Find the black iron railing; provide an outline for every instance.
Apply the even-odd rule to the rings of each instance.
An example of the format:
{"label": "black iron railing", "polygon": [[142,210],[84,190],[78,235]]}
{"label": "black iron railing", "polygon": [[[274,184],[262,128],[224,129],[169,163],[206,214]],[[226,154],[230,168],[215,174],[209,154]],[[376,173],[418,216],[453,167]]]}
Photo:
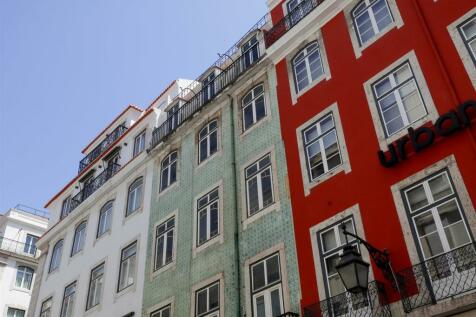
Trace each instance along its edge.
{"label": "black iron railing", "polygon": [[419,307],[434,304],[441,300],[467,292],[476,289],[476,243],[474,242],[449,252],[441,255],[440,255],[408,268],[397,273],[397,277],[399,281],[402,294],[402,301],[404,308],[407,313]]}
{"label": "black iron railing", "polygon": [[287,312],[285,313],[278,316],[279,317],[299,317],[299,314],[292,312]]}
{"label": "black iron railing", "polygon": [[391,316],[390,307],[389,307],[383,284],[377,281],[374,281],[368,284],[368,290],[365,292],[354,294],[347,292],[334,296],[322,301],[303,308],[304,317],[332,317],[343,316],[362,317],[373,316],[386,317]]}
{"label": "black iron railing", "polygon": [[220,93],[234,82],[239,77],[261,59],[259,58],[251,62],[243,55],[238,58],[229,66],[225,69],[212,81],[206,85],[177,110],[169,115],[165,122],[163,123],[153,131],[151,144],[149,150],[153,148],[162,141],[180,126],[180,125],[191,117],[204,106],[214,99],[214,97]]}
{"label": "black iron railing", "polygon": [[37,248],[34,244],[26,244],[22,242],[14,240],[13,240],[3,237],[0,236],[0,250],[20,255],[26,257],[32,258],[36,258],[39,254],[39,250]]}
{"label": "black iron railing", "polygon": [[274,25],[269,31],[265,32],[265,43],[267,48],[269,47],[291,29],[312,11],[322,3],[326,0],[304,0],[295,8],[290,12],[282,19]]}
{"label": "black iron railing", "polygon": [[80,173],[111,146],[115,141],[127,131],[127,127],[123,125],[120,125],[109,134],[107,136],[103,141],[90,152],[80,161],[79,166],[78,174]]}

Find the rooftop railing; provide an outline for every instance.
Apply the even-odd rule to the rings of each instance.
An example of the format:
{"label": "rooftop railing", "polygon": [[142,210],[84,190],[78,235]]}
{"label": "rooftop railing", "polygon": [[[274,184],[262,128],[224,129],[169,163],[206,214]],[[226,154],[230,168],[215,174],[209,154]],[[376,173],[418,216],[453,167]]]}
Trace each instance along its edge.
{"label": "rooftop railing", "polygon": [[17,210],[23,211],[30,214],[44,218],[49,219],[49,214],[47,211],[36,209],[32,207],[27,206],[22,204],[18,204],[13,208]]}
{"label": "rooftop railing", "polygon": [[14,240],[13,240],[0,236],[0,250],[3,251],[16,254],[22,256],[35,259],[39,254],[39,250],[37,250],[37,247],[33,244],[26,244],[22,242]]}
{"label": "rooftop railing", "polygon": [[111,133],[107,135],[105,139],[98,145],[80,161],[78,173],[79,174],[97,158],[103,153],[121,136],[127,131],[127,127],[123,125],[120,125],[114,129]]}

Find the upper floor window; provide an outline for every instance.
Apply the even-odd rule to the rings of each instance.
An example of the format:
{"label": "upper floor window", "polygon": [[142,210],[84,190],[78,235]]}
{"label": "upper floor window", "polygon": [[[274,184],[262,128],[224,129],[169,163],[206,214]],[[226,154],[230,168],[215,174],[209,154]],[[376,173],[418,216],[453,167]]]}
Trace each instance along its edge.
{"label": "upper floor window", "polygon": [[199,246],[219,235],[219,191],[217,187],[215,189],[198,199],[197,204],[197,246]]}
{"label": "upper floor window", "polygon": [[251,216],[274,203],[273,185],[270,153],[267,155],[249,166],[245,170],[245,177],[247,201],[248,216]]}
{"label": "upper floor window", "polygon": [[212,284],[201,289],[195,292],[195,317],[216,317],[220,316],[220,282],[218,281]]}
{"label": "upper floor window", "polygon": [[217,120],[213,120],[201,129],[199,133],[199,164],[205,160],[212,155],[217,152],[218,148],[218,124]]}
{"label": "upper floor window", "polygon": [[69,213],[71,208],[71,196],[68,196],[67,198],[63,200],[61,212],[60,219],[62,219],[66,217]]}
{"label": "upper floor window", "polygon": [[17,270],[15,286],[19,288],[21,288],[29,290],[31,289],[33,279],[34,271],[32,268],[24,266],[18,266]]}
{"label": "upper floor window", "polygon": [[393,18],[388,5],[387,0],[363,0],[352,10],[352,16],[353,20],[360,44],[362,45],[369,41],[393,22]]}
{"label": "upper floor window", "polygon": [[303,139],[307,165],[309,180],[312,182],[324,174],[327,173],[342,163],[335,124],[333,115],[332,113],[325,116],[314,123],[303,131]]}
{"label": "upper floor window", "polygon": [[36,249],[36,244],[39,238],[38,236],[27,234],[23,252],[33,255],[36,253],[37,247]]}
{"label": "upper floor window", "polygon": [[84,221],[76,227],[74,236],[73,241],[71,256],[75,255],[77,253],[82,250],[83,250],[85,241],[86,229],[86,225],[87,225],[86,221]]}
{"label": "upper floor window", "polygon": [[166,157],[165,157],[161,164],[161,176],[160,191],[164,190],[174,183],[175,183],[177,176],[177,160],[178,156],[177,151],[175,151],[171,153]]}
{"label": "upper floor window", "polygon": [[104,281],[103,282],[104,276],[104,262],[91,271],[90,278],[86,308],[88,310],[93,307],[99,304],[101,299],[102,290]]}
{"label": "upper floor window", "polygon": [[242,112],[243,130],[246,130],[266,116],[266,112],[264,92],[264,87],[262,83],[252,89],[243,97],[242,102]]}
{"label": "upper floor window", "polygon": [[119,292],[124,289],[133,284],[135,279],[136,256],[137,250],[137,240],[121,251],[120,268],[119,272],[118,291]]}
{"label": "upper floor window", "polygon": [[204,103],[205,103],[210,100],[215,96],[215,80],[216,76],[215,71],[211,72],[207,77],[206,76],[202,83],[203,89],[203,93]]}
{"label": "upper floor window", "polygon": [[276,253],[250,266],[252,292],[253,315],[256,316],[268,317],[279,316],[284,313],[284,305],[282,285],[279,254]]}
{"label": "upper floor window", "polygon": [[143,189],[143,178],[141,177],[137,179],[129,186],[127,202],[126,215],[126,217],[130,215],[136,211],[140,208],[142,203]]}
{"label": "upper floor window", "polygon": [[23,310],[9,307],[7,311],[7,317],[24,317],[25,315],[25,311]]}
{"label": "upper floor window", "polygon": [[324,70],[321,57],[319,45],[316,40],[308,45],[302,50],[293,58],[292,63],[294,78],[297,91],[298,93],[310,85],[314,81],[320,77],[324,74]]}
{"label": "upper floor window", "polygon": [[134,157],[141,153],[145,148],[146,133],[145,129],[144,131],[139,134],[139,135],[135,137],[134,142],[133,155]]}
{"label": "upper floor window", "polygon": [[171,311],[171,306],[170,304],[166,306],[159,309],[155,311],[150,314],[150,317],[170,317],[172,316]]}
{"label": "upper floor window", "polygon": [[40,312],[40,316],[38,317],[50,317],[52,316],[51,312],[52,306],[52,296],[44,301],[43,302],[41,306]]}
{"label": "upper floor window", "polygon": [[174,216],[163,223],[159,225],[156,229],[155,244],[155,253],[154,270],[157,270],[172,262],[174,254],[174,242],[175,220]]}
{"label": "upper floor window", "polygon": [[259,47],[259,43],[255,34],[252,38],[251,38],[241,46],[242,53],[244,66],[246,68],[248,67],[258,60],[260,56]]}
{"label": "upper floor window", "polygon": [[51,272],[59,268],[61,261],[63,246],[63,239],[61,239],[54,245],[51,257],[49,269],[49,272]]}
{"label": "upper floor window", "polygon": [[167,112],[167,118],[169,130],[173,130],[179,126],[181,119],[180,102],[178,102],[178,103],[171,107]]}
{"label": "upper floor window", "polygon": [[423,117],[427,115],[427,110],[424,103],[417,83],[411,67],[409,63],[405,62],[396,69],[383,77],[379,81],[372,85],[378,109],[385,131],[387,137],[396,133]]}
{"label": "upper floor window", "polygon": [[458,27],[464,42],[472,58],[473,62],[476,66],[476,15],[473,15],[470,19],[465,22]]}
{"label": "upper floor window", "polygon": [[112,200],[104,204],[100,211],[99,216],[97,233],[97,237],[99,237],[110,230],[111,226],[112,219],[113,205],[114,201]]}
{"label": "upper floor window", "polygon": [[61,310],[60,315],[60,317],[73,317],[73,312],[75,299],[76,291],[76,281],[75,281],[69,285],[65,288],[64,293]]}

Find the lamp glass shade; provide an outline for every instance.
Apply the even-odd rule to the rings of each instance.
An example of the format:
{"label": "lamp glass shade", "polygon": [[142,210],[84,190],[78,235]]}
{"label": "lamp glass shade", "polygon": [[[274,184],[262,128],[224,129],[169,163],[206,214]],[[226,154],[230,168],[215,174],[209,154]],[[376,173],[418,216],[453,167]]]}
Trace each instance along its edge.
{"label": "lamp glass shade", "polygon": [[354,293],[362,292],[367,290],[368,286],[369,263],[363,261],[361,255],[356,249],[356,247],[351,245],[345,246],[339,262],[335,267],[345,287],[349,292]]}

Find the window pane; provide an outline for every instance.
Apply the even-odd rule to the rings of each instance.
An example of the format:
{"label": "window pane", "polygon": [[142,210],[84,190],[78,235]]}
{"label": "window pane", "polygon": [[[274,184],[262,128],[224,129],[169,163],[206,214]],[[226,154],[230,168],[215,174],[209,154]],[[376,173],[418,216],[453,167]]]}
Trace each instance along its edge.
{"label": "window pane", "polygon": [[167,234],[167,240],[166,259],[166,263],[168,263],[172,261],[173,253],[173,230],[170,230]]}
{"label": "window pane", "polygon": [[249,210],[250,214],[252,214],[259,210],[259,206],[258,189],[257,178],[256,176],[247,181],[248,187],[248,198]]}
{"label": "window pane", "polygon": [[210,155],[211,155],[216,152],[218,148],[217,131],[214,131],[210,136]]}
{"label": "window pane", "polygon": [[255,299],[255,303],[256,309],[257,317],[266,317],[265,301],[264,296],[261,295]]}
{"label": "window pane", "polygon": [[380,31],[390,24],[392,20],[387,4],[385,0],[377,0],[372,6],[373,11],[375,18],[379,31]]}
{"label": "window pane", "polygon": [[211,206],[210,211],[210,238],[215,236],[217,235],[219,230],[218,219],[218,202],[216,202]]}
{"label": "window pane", "polygon": [[197,296],[197,311],[199,315],[204,313],[207,312],[207,291],[205,290],[201,291],[200,291]]}
{"label": "window pane", "polygon": [[[313,126],[313,127],[309,129],[304,132],[304,138],[306,143],[307,143],[313,140],[318,137],[319,134],[316,127],[317,126]],[[322,130],[322,127],[321,128]]]}
{"label": "window pane", "polygon": [[249,128],[254,122],[253,117],[253,112],[252,105],[248,105],[250,106],[245,107],[243,111],[244,128],[245,130]]}
{"label": "window pane", "polygon": [[428,205],[428,200],[426,196],[423,185],[420,185],[406,192],[407,197],[409,205],[411,210],[416,210],[424,206]]}
{"label": "window pane", "polygon": [[451,194],[452,194],[452,190],[451,185],[446,175],[447,174],[441,174],[435,178],[431,179],[428,183],[433,196],[433,199],[436,201]]}
{"label": "window pane", "polygon": [[157,239],[156,246],[157,247],[156,252],[156,268],[160,268],[164,264],[163,262],[164,244],[164,236],[162,235]]}
{"label": "window pane", "polygon": [[270,168],[268,168],[268,169],[261,173],[262,195],[263,193],[263,208],[273,203],[273,202],[272,181]]}
{"label": "window pane", "polygon": [[323,137],[323,141],[325,149],[325,152],[327,159],[328,170],[330,170],[337,166],[341,163],[338,146],[337,141],[337,137],[335,131],[332,132]]}
{"label": "window pane", "polygon": [[374,37],[375,33],[372,26],[369,13],[367,12],[366,12],[356,18],[356,23],[357,29],[361,39],[361,43],[365,43],[369,40]]}
{"label": "window pane", "polygon": [[324,251],[325,252],[333,249],[337,247],[337,243],[336,238],[334,232],[334,230],[329,230],[321,234],[322,243]]}
{"label": "window pane", "polygon": [[469,39],[475,36],[476,36],[476,18],[473,18],[472,20],[465,24],[462,28],[462,30],[467,40],[468,39]]}
{"label": "window pane", "polygon": [[169,185],[174,183],[176,181],[177,171],[176,166],[177,168],[177,163],[175,162],[173,162],[170,167],[170,181]]}
{"label": "window pane", "polygon": [[458,207],[455,200],[451,200],[451,201],[437,207],[441,220],[443,226],[447,226],[454,223],[459,221],[462,220]]}
{"label": "window pane", "polygon": [[374,87],[377,97],[380,97],[391,90],[392,89],[392,85],[390,81],[390,79],[386,78],[385,79],[376,84]]}
{"label": "window pane", "polygon": [[207,147],[208,139],[202,139],[204,140],[200,141],[200,147],[199,145],[200,151],[200,162],[206,159],[207,157]]}
{"label": "window pane", "polygon": [[261,262],[252,267],[253,286],[253,290],[257,290],[265,286],[264,266],[264,262]]}
{"label": "window pane", "polygon": [[207,228],[207,215],[206,210],[204,210],[199,213],[199,244],[200,244],[207,240],[206,230]]}
{"label": "window pane", "polygon": [[255,100],[256,116],[256,121],[258,121],[262,119],[262,118],[266,116],[266,112],[264,100],[264,96],[260,96]]}
{"label": "window pane", "polygon": [[454,249],[464,245],[470,242],[470,238],[467,233],[465,225],[463,221],[459,222],[451,225],[445,228],[445,234],[451,249]]}
{"label": "window pane", "polygon": [[219,307],[219,284],[214,284],[216,285],[211,286],[209,290],[209,310],[212,310]]}
{"label": "window pane", "polygon": [[402,100],[408,119],[409,123],[415,122],[417,120],[426,115],[426,110],[420,97],[418,90],[414,81],[412,81],[400,88],[399,90]]}
{"label": "window pane", "polygon": [[280,316],[283,312],[281,309],[281,302],[282,302],[280,293],[280,289],[276,289],[271,292],[271,298],[272,316],[275,317]]}
{"label": "window pane", "polygon": [[266,261],[268,284],[270,284],[276,281],[280,280],[279,263],[279,255],[278,257],[277,255],[270,258]]}

